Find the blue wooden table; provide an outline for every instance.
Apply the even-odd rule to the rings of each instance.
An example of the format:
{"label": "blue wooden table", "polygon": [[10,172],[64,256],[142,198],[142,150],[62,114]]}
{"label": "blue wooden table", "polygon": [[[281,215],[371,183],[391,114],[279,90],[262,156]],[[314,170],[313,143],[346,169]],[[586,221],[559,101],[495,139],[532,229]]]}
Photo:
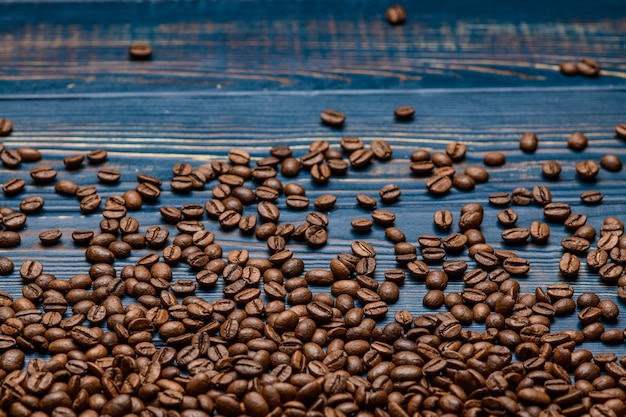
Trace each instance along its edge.
{"label": "blue wooden table", "polygon": [[[317,251],[295,241],[287,245],[305,264],[305,269],[326,268],[338,252],[349,251],[353,239],[365,239],[377,248],[378,281],[386,269],[397,268],[392,243],[385,239],[384,228],[376,226],[367,235],[357,235],[350,227],[351,219],[371,215],[355,203],[357,192],[377,197],[381,186],[394,182],[403,192],[398,204],[383,206],[397,214],[396,224],[415,245],[420,234],[446,235],[433,228],[433,212],[447,207],[457,219],[464,203],[479,202],[486,205],[482,233],[495,248],[511,249],[530,260],[531,272],[519,279],[523,293],[564,281],[575,286],[574,299],[587,290],[618,303],[616,286],[604,284],[584,264],[577,279],[565,280],[558,271],[562,239],[569,234],[562,225],[552,224],[548,245],[504,246],[496,214],[501,209],[488,204],[489,194],[537,185],[549,185],[555,201],[569,203],[574,213],[584,213],[597,231],[609,214],[626,221],[626,172],[601,171],[595,183],[582,182],[576,175],[575,163],[613,153],[626,158],[626,143],[615,135],[615,126],[626,121],[626,4],[623,0],[577,1],[480,2],[406,2],[407,23],[395,27],[384,20],[389,1],[319,1],[75,2],[0,2],[0,117],[12,119],[15,131],[2,140],[6,148],[32,146],[42,150],[43,161],[59,170],[57,179],[70,179],[81,185],[95,184],[103,199],[135,188],[137,173],[151,174],[165,182],[159,201],[131,214],[143,225],[163,224],[158,207],[210,200],[213,181],[203,190],[180,196],[170,190],[171,166],[180,161],[197,166],[225,158],[232,148],[246,149],[255,161],[267,156],[270,146],[290,145],[296,157],[304,155],[313,141],[326,140],[338,150],[341,137],[356,136],[368,144],[375,139],[385,139],[394,147],[393,159],[331,179],[326,187],[314,184],[306,172],[293,181],[304,185],[311,200],[328,192],[337,195],[337,206],[329,212],[329,243]],[[81,214],[76,200],[56,194],[52,186],[33,185],[28,172],[37,164],[24,163],[15,171],[0,166],[0,184],[15,176],[27,180],[26,192],[16,196],[0,195],[0,206],[18,207],[23,196],[37,194],[46,198],[43,213],[29,217],[20,247],[0,252],[15,262],[17,271],[3,279],[2,290],[21,297],[20,265],[27,259],[41,259],[47,272],[65,280],[90,268],[81,249],[69,237],[76,228],[97,230],[102,216]],[[440,152],[453,140],[467,144],[467,158],[454,166],[458,172],[481,163],[486,151],[498,150],[506,154],[507,165],[489,169],[490,181],[467,193],[454,190],[442,197],[429,196],[424,178],[410,174],[409,157],[418,147]],[[104,185],[95,178],[100,166],[86,165],[78,171],[65,171],[63,157],[104,147],[110,154],[105,166],[122,172],[118,185]],[[226,230],[205,217],[203,221],[226,251],[246,247],[254,257],[268,256],[265,242]],[[416,315],[433,312],[422,306],[425,284],[409,277],[383,323],[393,319],[394,312],[406,308]],[[603,67],[599,77],[565,76],[558,71],[561,61],[592,57]],[[152,60],[144,62],[128,60],[128,45],[145,41],[155,48]],[[348,117],[342,130],[327,127],[318,118],[325,107],[340,110]],[[533,220],[545,220],[540,206],[512,206],[519,214],[518,226],[528,227]],[[38,242],[39,231],[59,227],[64,233],[60,244],[47,249]],[[560,181],[546,181],[540,172],[543,162],[559,159],[563,168]],[[523,132],[535,132],[540,140],[536,154],[521,153],[518,142]],[[589,148],[578,153],[567,148],[567,137],[578,130],[589,138]],[[581,204],[580,192],[592,189],[602,190],[605,200],[595,207]],[[411,104],[416,110],[414,121],[400,122],[393,118],[394,107]],[[280,197],[281,222],[302,223],[307,212],[289,211]],[[554,319],[552,332],[570,328],[583,329],[575,315]],[[587,341],[582,347],[596,352],[615,351],[625,355],[626,348]],[[114,264],[117,271],[152,251],[145,248]],[[223,297],[221,283],[212,291],[198,290],[198,294],[211,300]],[[193,278],[194,272],[181,265],[174,269],[174,279]],[[463,290],[462,280],[451,280],[446,292]],[[626,321],[622,316],[606,328],[625,329]],[[466,251],[446,259],[469,259]],[[471,327],[482,332],[485,325],[475,324]]]}

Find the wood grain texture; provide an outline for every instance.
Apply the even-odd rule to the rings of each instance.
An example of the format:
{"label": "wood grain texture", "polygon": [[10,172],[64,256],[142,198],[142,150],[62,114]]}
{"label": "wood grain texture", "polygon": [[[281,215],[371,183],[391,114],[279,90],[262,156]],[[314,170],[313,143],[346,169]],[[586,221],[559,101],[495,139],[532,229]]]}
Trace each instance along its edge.
{"label": "wood grain texture", "polygon": [[[385,9],[393,2],[378,0],[363,3],[358,1],[280,1],[264,2],[203,0],[191,2],[172,1],[154,2],[40,2],[0,3],[0,93],[51,93],[120,91],[129,92],[162,91],[210,91],[360,89],[402,89],[444,87],[625,85],[626,5],[622,0],[604,0],[597,2],[543,1],[515,2],[485,1],[480,7],[462,0],[433,4],[406,2],[408,20],[404,26],[391,27],[384,18]],[[604,72],[600,78],[566,77],[559,73],[558,64],[564,60],[577,60],[584,56],[593,57],[601,63]],[[148,41],[156,50],[152,62],[130,62],[127,55],[127,47],[135,41]]]}
{"label": "wood grain texture", "polygon": [[[371,242],[378,252],[377,280],[381,281],[384,270],[397,267],[391,243],[384,239],[384,228],[376,227],[367,235],[357,235],[350,229],[350,219],[371,215],[356,206],[355,193],[366,193],[378,199],[378,188],[389,183],[398,184],[403,194],[398,204],[386,207],[398,215],[396,223],[414,244],[420,234],[437,233],[432,224],[433,212],[443,207],[452,210],[457,221],[462,204],[473,201],[487,205],[482,232],[495,247],[503,248],[496,216],[499,209],[486,204],[489,193],[510,190],[519,186],[549,185],[556,201],[570,203],[573,211],[589,215],[588,223],[599,229],[605,216],[613,214],[626,221],[624,189],[626,172],[612,173],[602,170],[596,183],[584,183],[576,178],[574,166],[578,160],[597,159],[609,151],[626,158],[626,144],[614,136],[614,125],[625,120],[624,89],[517,89],[513,90],[461,91],[277,93],[258,94],[106,96],[86,98],[0,99],[3,115],[14,120],[15,132],[3,141],[6,147],[35,146],[43,151],[43,162],[53,165],[59,172],[57,179],[71,179],[81,185],[96,184],[102,199],[136,187],[135,176],[141,172],[162,178],[164,191],[157,204],[145,205],[143,211],[130,213],[143,225],[163,224],[157,209],[165,205],[179,206],[187,202],[205,203],[210,197],[215,180],[203,190],[186,195],[172,194],[169,185],[172,164],[183,160],[197,166],[215,160],[225,160],[229,150],[237,146],[249,151],[255,160],[267,156],[271,145],[291,145],[296,157],[304,154],[312,140],[326,139],[336,148],[342,136],[360,136],[366,143],[382,137],[395,147],[392,162],[377,162],[364,171],[351,171],[344,177],[333,177],[327,187],[315,186],[304,172],[295,181],[304,185],[311,200],[322,194],[333,193],[338,197],[337,207],[329,213],[329,243],[315,252],[302,243],[290,242],[288,247],[305,262],[306,269],[328,267],[329,261],[341,251],[349,251],[351,241],[358,238]],[[28,177],[32,164],[23,164],[18,171],[0,169],[0,184],[17,175],[28,182],[26,193],[11,198],[0,194],[0,204],[16,208],[24,195],[37,194],[47,199],[43,214],[30,217],[19,248],[1,251],[19,265],[26,259],[42,259],[46,271],[64,279],[87,270],[84,250],[73,245],[69,234],[78,228],[97,230],[101,215],[80,215],[77,200],[55,194],[52,186],[34,186]],[[469,147],[466,159],[455,166],[458,172],[471,164],[482,165],[482,157],[487,150],[500,150],[508,156],[506,166],[490,169],[491,181],[466,194],[455,190],[441,198],[433,198],[425,191],[424,178],[412,176],[408,166],[410,153],[419,147],[441,152],[450,141],[461,141]],[[558,260],[563,252],[559,241],[568,234],[561,225],[551,224],[552,234],[548,244],[507,247],[530,259],[532,271],[520,280],[523,292],[533,292],[536,287],[564,281],[558,272]],[[100,167],[87,165],[76,173],[63,170],[62,157],[102,147],[110,152],[106,166],[123,172],[120,185],[110,186],[97,183],[96,174]],[[223,232],[214,221],[202,220],[226,251],[244,247],[255,257],[268,256],[265,243],[236,232]],[[424,283],[408,277],[398,302],[390,307],[389,320],[398,309],[408,309],[415,314],[427,312],[420,302],[426,290]],[[596,275],[583,267],[578,279],[571,281],[578,294],[593,290],[603,298],[616,300],[616,288],[601,283]],[[327,106],[346,112],[346,125],[341,131],[321,125],[318,113]],[[37,242],[39,230],[59,227],[65,233],[61,245],[45,249]],[[555,159],[563,161],[562,181],[547,182],[540,176],[541,163]],[[526,131],[535,131],[541,140],[537,154],[525,154],[518,150],[518,138]],[[566,139],[574,131],[583,131],[590,139],[589,149],[579,153],[566,149]],[[540,207],[512,207],[519,213],[519,227],[544,218]],[[581,190],[600,189],[606,197],[600,206],[583,206],[578,198]],[[412,104],[418,114],[413,122],[397,122],[392,118],[394,106]],[[282,196],[277,203],[282,210],[280,222],[303,223],[306,213],[287,210]],[[2,279],[3,289],[18,297],[22,288],[18,272]],[[553,330],[579,326],[575,316],[555,319]],[[151,251],[134,251],[130,259],[114,263],[117,270]],[[175,278],[193,278],[194,273],[182,265],[175,269]],[[212,291],[197,291],[202,296],[213,300],[221,297],[221,284]],[[625,349],[589,343],[584,345],[597,351]],[[453,279],[447,291],[461,291],[463,284]],[[626,322],[623,317],[606,327],[625,328]],[[467,259],[467,252],[447,259]],[[245,213],[254,212],[253,207],[246,207]],[[177,233],[172,226],[170,239]]]}

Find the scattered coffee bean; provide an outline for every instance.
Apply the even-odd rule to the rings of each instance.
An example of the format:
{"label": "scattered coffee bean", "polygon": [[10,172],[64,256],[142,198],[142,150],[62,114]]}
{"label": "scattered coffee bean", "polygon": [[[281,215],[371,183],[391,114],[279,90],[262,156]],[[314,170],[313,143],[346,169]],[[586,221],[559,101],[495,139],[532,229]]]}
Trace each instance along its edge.
{"label": "scattered coffee bean", "polygon": [[587,161],[582,161],[576,164],[576,171],[579,178],[584,181],[594,181],[599,172],[599,165],[595,161],[591,160],[585,160]]}
{"label": "scattered coffee bean", "polygon": [[582,151],[587,147],[588,141],[587,137],[583,134],[579,132],[576,132],[569,136],[567,141],[567,145],[570,149],[578,151]]}
{"label": "scattered coffee bean", "polygon": [[[11,275],[14,271],[14,265],[12,261],[8,258],[6,257],[0,257],[0,276],[6,276]],[[5,247],[1,244],[0,242],[0,246]]]}
{"label": "scattered coffee bean", "polygon": [[406,105],[408,106],[400,106],[395,108],[394,111],[394,115],[397,120],[405,121],[413,119],[415,113],[415,109],[411,106]]}
{"label": "scattered coffee bean", "polygon": [[429,193],[435,196],[440,196],[446,194],[450,189],[452,185],[451,179],[447,176],[435,176],[430,178],[426,182],[426,186]]}
{"label": "scattered coffee bean", "polygon": [[524,152],[529,153],[533,153],[537,150],[538,144],[538,138],[535,133],[530,132],[524,133],[520,139],[519,144],[519,148]]}
{"label": "scattered coffee bean", "polygon": [[621,171],[622,167],[622,162],[620,157],[615,154],[609,153],[604,155],[600,159],[600,166],[606,170],[612,172],[617,172]]}
{"label": "scattered coffee bean", "polygon": [[341,112],[335,110],[329,109],[325,109],[320,115],[322,122],[329,126],[337,128],[342,127],[346,119],[345,115]]}
{"label": "scattered coffee bean", "polygon": [[592,205],[601,203],[602,200],[604,196],[603,195],[600,191],[596,190],[587,190],[589,191],[584,191],[580,194],[580,198],[582,203]]}
{"label": "scattered coffee bean", "polygon": [[404,23],[406,19],[406,12],[404,8],[398,4],[389,7],[386,12],[386,17],[388,22],[393,25],[399,25]]}
{"label": "scattered coffee bean", "polygon": [[585,76],[592,77],[597,77],[600,73],[600,65],[596,61],[591,58],[587,57],[583,58],[576,64],[578,72]]}
{"label": "scattered coffee bean", "polygon": [[492,152],[487,152],[484,156],[483,161],[485,165],[490,166],[500,166],[505,164],[506,162],[506,158],[504,154],[500,152],[494,151],[490,151]]}
{"label": "scattered coffee bean", "polygon": [[142,43],[136,43],[129,46],[129,55],[132,60],[136,60],[140,61],[145,60],[150,60],[152,57],[153,51],[152,47],[148,44]]}
{"label": "scattered coffee bean", "polygon": [[561,164],[557,161],[546,161],[542,166],[542,173],[545,178],[549,180],[558,180],[561,173]]}
{"label": "scattered coffee bean", "polygon": [[470,176],[475,182],[479,183],[483,183],[489,181],[489,175],[488,171],[481,167],[472,165],[465,168],[464,174]]}
{"label": "scattered coffee bean", "polygon": [[572,61],[565,61],[560,64],[560,72],[565,75],[570,76],[576,75],[579,72],[578,67],[576,63]]}
{"label": "scattered coffee bean", "polygon": [[626,138],[626,123],[619,123],[621,124],[617,124],[615,128],[615,132],[618,137],[624,139]]}
{"label": "scattered coffee bean", "polygon": [[11,133],[13,129],[13,125],[11,119],[4,118],[0,118],[0,136],[7,136]]}

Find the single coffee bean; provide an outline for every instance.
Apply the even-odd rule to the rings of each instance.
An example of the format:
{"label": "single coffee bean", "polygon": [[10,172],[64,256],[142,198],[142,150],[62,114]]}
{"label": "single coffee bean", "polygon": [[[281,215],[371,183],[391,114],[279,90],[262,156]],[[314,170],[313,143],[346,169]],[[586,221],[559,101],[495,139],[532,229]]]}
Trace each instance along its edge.
{"label": "single coffee bean", "polygon": [[575,254],[580,254],[585,252],[589,249],[590,245],[589,241],[579,237],[569,236],[562,239],[561,245],[565,250]]}
{"label": "single coffee bean", "polygon": [[518,217],[517,213],[512,209],[511,208],[507,208],[498,212],[497,216],[499,223],[505,227],[509,227],[514,225],[517,221]]}
{"label": "single coffee bean", "polygon": [[525,243],[530,235],[530,230],[526,228],[521,228],[512,228],[504,230],[501,235],[503,241],[509,244],[520,244]]}
{"label": "single coffee bean", "polygon": [[102,163],[107,159],[108,155],[106,151],[101,149],[97,149],[89,152],[86,154],[88,161],[92,164],[98,164]]}
{"label": "single coffee bean", "polygon": [[601,203],[601,202],[603,198],[603,194],[598,190],[586,190],[588,191],[583,191],[580,195],[581,202],[585,204],[593,205]]}
{"label": "single coffee bean", "polygon": [[360,233],[366,233],[370,231],[373,225],[372,221],[366,218],[356,218],[351,221],[351,225],[355,232]]}
{"label": "single coffee bean", "polygon": [[74,182],[69,180],[61,179],[55,183],[55,192],[56,192],[62,195],[69,196],[75,196],[79,186]]}
{"label": "single coffee bean", "polygon": [[488,199],[490,204],[491,204],[497,207],[501,207],[509,205],[511,201],[511,197],[510,193],[504,192],[494,192],[489,195]]}
{"label": "single coffee bean", "polygon": [[503,153],[496,151],[490,151],[492,152],[488,152],[484,155],[483,162],[484,164],[488,166],[500,166],[505,164],[506,162],[506,157]]}
{"label": "single coffee bean", "polygon": [[538,185],[533,187],[532,193],[535,203],[541,206],[544,206],[552,201],[552,196],[551,192],[549,188],[545,186],[540,186]]}
{"label": "single coffee bean", "polygon": [[517,205],[525,206],[530,204],[533,198],[532,193],[529,189],[522,187],[518,187],[513,190],[511,194],[512,202]]}
{"label": "single coffee bean", "polygon": [[315,208],[321,211],[327,211],[331,210],[334,206],[337,200],[337,199],[334,195],[326,194],[320,196],[314,200],[314,204]]}
{"label": "single coffee bean", "polygon": [[587,225],[582,225],[584,226],[580,226],[574,233],[574,236],[583,238],[589,241],[589,242],[593,242],[595,240],[596,236],[596,230],[593,226]]}
{"label": "single coffee bean", "polygon": [[38,149],[30,147],[21,147],[17,149],[17,151],[21,157],[23,162],[35,162],[40,161],[42,157],[41,153]]}
{"label": "single coffee bean", "polygon": [[483,168],[479,166],[474,165],[470,165],[464,170],[464,174],[469,176],[477,183],[483,183],[489,181],[489,172]]}
{"label": "single coffee bean", "polygon": [[153,51],[152,47],[148,44],[144,43],[134,43],[129,46],[129,56],[131,60],[141,61],[148,60],[152,58]]}
{"label": "single coffee bean", "polygon": [[576,63],[572,61],[565,61],[561,63],[559,68],[561,73],[567,76],[573,76],[579,73],[578,67]]}
{"label": "single coffee bean", "polygon": [[13,213],[5,215],[2,221],[2,223],[7,231],[16,231],[20,230],[24,228],[27,220],[27,216],[23,213],[17,212],[13,212]]}
{"label": "single coffee bean", "polygon": [[427,175],[431,174],[434,168],[433,162],[429,160],[424,160],[422,161],[415,161],[410,163],[410,169],[413,174],[420,175]]}
{"label": "single coffee bean", "polygon": [[[621,158],[617,155],[612,153],[608,153],[603,155],[600,159],[600,166],[606,170],[612,172],[617,172],[621,171],[622,167],[622,163]],[[625,128],[626,130],[626,125]]]}
{"label": "single coffee bean", "polygon": [[475,187],[475,182],[474,178],[468,175],[464,174],[460,174],[453,177],[452,184],[454,187],[461,191],[472,191]]}
{"label": "single coffee bean", "polygon": [[594,181],[599,172],[599,165],[595,161],[591,160],[585,160],[587,161],[582,161],[576,164],[576,171],[579,178],[584,181]]}
{"label": "single coffee bean", "polygon": [[592,77],[597,77],[600,73],[600,65],[596,61],[588,57],[583,58],[576,64],[578,72],[585,76]]}
{"label": "single coffee bean", "polygon": [[360,149],[351,153],[349,157],[349,161],[353,168],[358,169],[363,169],[369,166],[375,154],[370,150]]}
{"label": "single coffee bean", "polygon": [[68,156],[63,159],[63,162],[67,170],[74,170],[78,169],[82,166],[84,159],[84,155],[80,154],[75,154],[77,155],[72,155]]}
{"label": "single coffee bean", "polygon": [[543,209],[544,216],[550,221],[563,222],[570,216],[571,212],[571,207],[566,203],[553,202],[545,205]]}
{"label": "single coffee bean", "polygon": [[11,149],[3,149],[0,153],[0,160],[4,166],[10,169],[14,169],[18,167],[21,163],[22,159],[20,155],[17,150]]}
{"label": "single coffee bean", "polygon": [[[14,271],[14,266],[13,262],[8,258],[6,257],[0,257],[0,276],[7,276],[13,273]],[[0,240],[0,247],[3,247],[1,242]]]}
{"label": "single coffee bean", "polygon": [[19,234],[14,231],[0,231],[0,247],[5,248],[12,248],[18,246],[21,242],[21,238]]}
{"label": "single coffee bean", "polygon": [[452,160],[454,162],[460,162],[465,156],[467,149],[466,145],[462,143],[458,142],[452,142],[447,145],[445,150],[447,154]]}
{"label": "single coffee bean", "polygon": [[309,207],[309,200],[307,196],[301,195],[290,195],[286,198],[285,202],[288,207],[295,210],[303,210]]}
{"label": "single coffee bean", "polygon": [[540,244],[546,243],[549,237],[550,233],[550,229],[548,224],[538,221],[533,221],[530,226],[530,235],[533,242]]}
{"label": "single coffee bean", "polygon": [[403,24],[406,20],[406,11],[400,4],[396,4],[389,7],[386,11],[386,18],[388,22],[392,25],[399,25]]}
{"label": "single coffee bean", "polygon": [[447,176],[436,176],[429,178],[426,182],[426,188],[428,189],[429,193],[435,196],[440,196],[446,194],[450,189],[452,185],[451,179]]}
{"label": "single coffee bean", "polygon": [[603,250],[594,249],[588,253],[586,259],[587,265],[590,269],[598,271],[602,267],[607,264],[609,256],[607,252]]}
{"label": "single coffee bean", "polygon": [[80,208],[81,212],[87,214],[92,213],[98,210],[102,201],[100,196],[96,194],[92,194],[85,197],[81,199],[80,204]]}
{"label": "single coffee bean", "polygon": [[377,202],[374,198],[365,194],[359,194],[356,196],[357,204],[361,207],[367,209],[372,209],[376,206]]}
{"label": "single coffee bean", "polygon": [[527,132],[522,135],[519,142],[519,147],[523,152],[530,153],[534,153],[538,146],[538,138],[535,133]]}
{"label": "single coffee bean", "polygon": [[24,190],[26,184],[24,180],[20,178],[11,178],[5,182],[2,186],[3,193],[8,196],[12,196],[16,195],[20,193]]}
{"label": "single coffee bean", "polygon": [[415,109],[411,106],[409,105],[405,105],[407,106],[400,106],[395,108],[394,111],[394,115],[396,119],[401,121],[405,121],[413,119],[415,113]]}
{"label": "single coffee bean", "polygon": [[346,119],[345,115],[341,112],[335,110],[329,109],[325,109],[320,115],[321,121],[325,124],[329,126],[337,128],[342,127]]}
{"label": "single coffee bean", "polygon": [[616,125],[615,130],[616,134],[618,137],[623,139],[626,138],[626,123],[621,123]]}
{"label": "single coffee bean", "polygon": [[387,141],[380,139],[371,141],[370,146],[371,150],[376,158],[382,161],[386,161],[392,158],[393,151],[391,147]]}
{"label": "single coffee bean", "polygon": [[395,184],[388,184],[384,186],[379,190],[379,195],[382,201],[387,204],[391,204],[397,202],[401,194],[399,187]]}
{"label": "single coffee bean", "polygon": [[453,223],[453,217],[452,213],[448,210],[439,210],[434,213],[433,220],[436,227],[442,231],[446,231],[450,229]]}
{"label": "single coffee bean", "polygon": [[340,141],[340,146],[346,153],[350,154],[356,150],[360,150],[364,148],[364,143],[360,138],[356,137],[343,137]]}
{"label": "single coffee bean", "polygon": [[47,245],[52,245],[57,244],[60,240],[62,236],[62,234],[61,230],[57,229],[51,229],[53,230],[48,230],[44,231],[39,234],[39,238],[42,244]]}
{"label": "single coffee bean", "polygon": [[391,226],[395,223],[396,216],[393,212],[386,210],[378,209],[373,211],[371,216],[373,221],[378,225],[386,227]]}
{"label": "single coffee bean", "polygon": [[98,171],[97,176],[100,181],[106,184],[116,184],[120,179],[121,175],[119,171],[111,169],[103,169]]}
{"label": "single coffee bean", "polygon": [[560,163],[557,161],[546,161],[542,166],[542,173],[545,178],[549,180],[558,180],[562,169]]}
{"label": "single coffee bean", "polygon": [[[585,224],[587,220],[587,216],[582,214],[572,214],[563,222],[568,231],[574,232]],[[595,237],[595,228],[594,230],[594,239]]]}
{"label": "single coffee bean", "polygon": [[578,151],[582,151],[586,148],[588,144],[588,140],[586,136],[580,132],[576,132],[569,136],[567,141],[567,145],[570,149]]}
{"label": "single coffee bean", "polygon": [[13,129],[13,125],[11,119],[5,118],[0,118],[0,136],[7,136],[11,133]]}
{"label": "single coffee bean", "polygon": [[40,165],[30,170],[30,175],[34,182],[38,184],[47,184],[51,182],[56,178],[57,172],[52,166],[48,165]]}
{"label": "single coffee bean", "polygon": [[453,163],[452,159],[445,153],[443,152],[434,152],[431,158],[432,163],[437,167],[451,167]]}

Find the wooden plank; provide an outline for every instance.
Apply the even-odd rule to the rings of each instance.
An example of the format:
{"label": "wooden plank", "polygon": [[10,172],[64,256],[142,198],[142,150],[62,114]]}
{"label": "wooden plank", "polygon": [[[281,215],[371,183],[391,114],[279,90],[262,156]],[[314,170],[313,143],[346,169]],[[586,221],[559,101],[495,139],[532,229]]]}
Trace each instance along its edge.
{"label": "wooden plank", "polygon": [[[576,178],[574,166],[577,161],[599,158],[609,151],[626,158],[626,145],[615,137],[614,126],[626,119],[623,89],[590,90],[582,89],[497,89],[486,91],[353,92],[234,94],[208,95],[149,95],[137,97],[103,96],[38,99],[2,99],[3,116],[13,119],[16,131],[4,140],[5,147],[35,146],[43,151],[44,160],[59,170],[58,179],[71,179],[81,185],[96,184],[103,199],[136,187],[135,175],[141,172],[159,177],[165,182],[159,202],[133,214],[143,226],[162,223],[158,210],[160,206],[209,201],[215,180],[203,190],[180,196],[169,191],[170,167],[182,160],[196,166],[218,159],[224,161],[229,150],[238,146],[250,152],[255,161],[268,155],[269,146],[290,145],[298,157],[304,154],[312,140],[326,139],[337,149],[341,136],[360,136],[366,143],[379,138],[387,139],[395,148],[392,162],[375,162],[368,170],[350,172],[344,177],[333,177],[327,186],[315,186],[304,172],[295,181],[305,186],[311,199],[330,192],[338,196],[337,207],[329,213],[329,244],[315,252],[302,243],[290,242],[288,247],[305,262],[306,269],[328,267],[329,261],[341,251],[349,251],[350,242],[358,238],[372,243],[378,251],[377,280],[386,269],[396,268],[392,244],[384,238],[384,229],[376,226],[370,234],[358,235],[350,229],[350,219],[371,215],[356,206],[355,193],[366,193],[378,199],[378,188],[389,183],[397,183],[403,192],[399,203],[385,207],[397,214],[397,224],[415,244],[418,234],[438,233],[431,224],[434,211],[443,207],[450,209],[457,220],[462,204],[472,201],[486,204],[482,232],[495,248],[504,248],[495,216],[500,209],[487,205],[488,194],[521,186],[549,185],[556,201],[570,203],[573,212],[588,214],[590,224],[599,229],[605,216],[614,215],[624,220],[626,172],[612,173],[602,170],[596,183],[584,183]],[[0,169],[0,183],[18,175],[28,182],[26,193],[13,197],[0,196],[0,204],[16,208],[24,195],[37,194],[46,198],[44,213],[29,218],[21,247],[1,251],[19,265],[27,259],[42,259],[46,271],[64,280],[89,268],[81,248],[75,247],[69,236],[74,229],[97,229],[101,215],[80,215],[77,200],[55,194],[52,186],[34,186],[27,173],[34,165],[25,163],[16,171]],[[411,175],[408,165],[410,153],[419,147],[441,152],[451,140],[468,144],[467,159],[455,166],[459,172],[471,164],[481,165],[484,152],[498,149],[507,155],[506,166],[490,169],[491,180],[468,194],[454,190],[442,198],[432,198],[425,190],[424,179]],[[520,280],[523,292],[533,292],[536,287],[564,281],[558,272],[562,238],[568,235],[562,226],[551,223],[552,235],[548,245],[529,245],[511,248],[531,261],[532,271]],[[110,152],[106,166],[122,171],[122,182],[114,187],[96,183],[98,166],[89,166],[72,173],[63,170],[62,157],[102,147]],[[264,242],[242,236],[239,232],[226,232],[205,217],[204,223],[226,251],[245,246],[254,257],[268,256]],[[391,307],[389,317],[403,307],[417,314],[428,312],[420,303],[426,290],[423,282],[408,277],[398,302]],[[583,267],[577,280],[570,281],[578,294],[593,290],[603,298],[616,300],[616,287],[603,284],[595,274]],[[327,106],[346,112],[347,122],[341,131],[321,125],[318,113]],[[548,183],[539,174],[542,162],[555,159],[563,164],[562,181]],[[40,230],[58,227],[65,233],[61,245],[44,249],[36,238]],[[540,138],[539,150],[533,156],[518,150],[518,138],[526,131],[535,131]],[[534,205],[514,208],[519,214],[518,226],[529,226],[531,221],[544,219],[540,207]],[[567,137],[579,129],[590,138],[589,148],[581,153],[566,149]],[[392,108],[409,103],[417,108],[416,119],[409,123],[393,121]],[[581,190],[600,189],[606,197],[600,206],[583,206],[578,198]],[[277,205],[283,210],[280,222],[302,223],[307,212],[288,211],[281,196]],[[22,286],[17,272],[3,279],[3,289],[19,297]],[[554,330],[579,326],[575,316],[555,319]],[[114,263],[117,270],[151,251],[135,251],[128,260]],[[193,278],[193,272],[183,266],[175,268],[175,278]],[[221,298],[221,284],[213,291],[197,292],[208,299]],[[447,291],[460,291],[463,283],[453,279]],[[606,327],[624,328],[626,321],[622,318]],[[595,351],[616,350],[597,344],[590,344]],[[466,251],[447,259],[467,259]]]}
{"label": "wooden plank", "polygon": [[[375,0],[364,4],[355,0],[341,2],[329,1],[220,2],[204,0],[195,2],[40,2],[0,3],[0,93],[52,93],[120,91],[210,91],[356,89],[396,89],[501,86],[594,86],[625,85],[626,5],[621,0],[604,0],[597,2],[503,2],[488,0],[479,8],[460,0],[439,4],[406,1],[408,20],[404,26],[392,27],[385,21],[384,13],[389,1]],[[568,59],[578,59],[584,56],[596,58],[605,70],[600,78],[566,77],[559,73],[557,64]],[[145,40],[153,45],[155,53],[152,62],[129,62],[127,55],[128,44]]]}

